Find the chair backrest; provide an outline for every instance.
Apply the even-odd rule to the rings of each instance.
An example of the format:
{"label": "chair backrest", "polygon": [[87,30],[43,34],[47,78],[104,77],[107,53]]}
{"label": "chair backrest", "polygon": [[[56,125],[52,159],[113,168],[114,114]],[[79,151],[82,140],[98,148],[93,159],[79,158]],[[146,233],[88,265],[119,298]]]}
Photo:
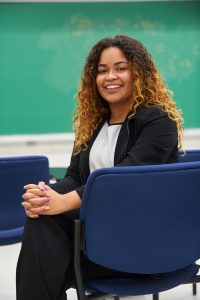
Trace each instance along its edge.
{"label": "chair backrest", "polygon": [[37,183],[40,181],[44,181],[49,184],[49,169],[48,158],[44,156],[22,156],[20,157],[6,157],[0,158],[0,245],[2,245],[17,242],[21,240],[21,236],[23,232],[23,227],[26,216],[23,207],[21,206],[22,198],[22,194],[25,192],[23,188],[24,185],[30,183]]}
{"label": "chair backrest", "polygon": [[91,261],[109,268],[126,272],[141,273],[156,273],[173,271],[185,267],[200,258],[200,241],[199,237],[200,219],[199,215],[200,209],[200,162],[188,162],[186,163],[180,163],[161,165],[126,167],[120,167],[100,169],[91,174],[87,183],[80,212],[80,218],[84,225],[85,243],[85,254]]}
{"label": "chair backrest", "polygon": [[191,162],[200,161],[200,150],[196,149],[198,150],[186,150],[184,154],[183,155],[180,151],[178,158],[178,162]]}

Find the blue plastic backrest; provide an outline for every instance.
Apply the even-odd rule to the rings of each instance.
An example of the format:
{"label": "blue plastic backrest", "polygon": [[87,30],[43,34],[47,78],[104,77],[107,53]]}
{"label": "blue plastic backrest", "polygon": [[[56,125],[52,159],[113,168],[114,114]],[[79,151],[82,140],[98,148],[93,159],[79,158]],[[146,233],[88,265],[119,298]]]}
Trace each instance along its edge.
{"label": "blue plastic backrest", "polygon": [[23,188],[24,185],[30,183],[37,183],[40,181],[45,181],[48,185],[49,181],[49,167],[48,158],[44,156],[22,156],[18,157],[6,157],[0,158],[0,231],[3,230],[12,229],[23,226],[26,216],[23,208],[21,205],[22,200],[22,195],[25,191]]}
{"label": "blue plastic backrest", "polygon": [[200,161],[200,150],[186,150],[184,155],[181,153],[179,153],[178,162],[191,162]]}
{"label": "blue plastic backrest", "polygon": [[126,272],[141,273],[156,273],[172,271],[188,265],[200,258],[200,240],[199,236],[200,220],[199,214],[200,210],[200,162],[190,162],[151,166],[121,167],[99,169],[91,174],[87,183],[80,212],[81,219],[84,224],[85,240],[86,247],[85,254],[92,261],[109,268]]}

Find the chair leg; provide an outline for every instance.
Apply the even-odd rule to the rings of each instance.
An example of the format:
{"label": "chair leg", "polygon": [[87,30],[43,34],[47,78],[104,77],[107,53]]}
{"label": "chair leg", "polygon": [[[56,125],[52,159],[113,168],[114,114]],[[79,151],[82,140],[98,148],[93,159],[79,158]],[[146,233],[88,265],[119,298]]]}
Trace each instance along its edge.
{"label": "chair leg", "polygon": [[197,284],[195,283],[192,284],[193,291],[193,295],[196,295],[197,293]]}
{"label": "chair leg", "polygon": [[151,295],[154,297],[151,299],[155,300],[159,300],[159,293]]}
{"label": "chair leg", "polygon": [[75,220],[74,223],[74,266],[75,276],[75,280],[77,295],[78,300],[86,300],[85,291],[83,285],[83,281],[81,272],[80,259],[81,238],[81,224],[80,220]]}

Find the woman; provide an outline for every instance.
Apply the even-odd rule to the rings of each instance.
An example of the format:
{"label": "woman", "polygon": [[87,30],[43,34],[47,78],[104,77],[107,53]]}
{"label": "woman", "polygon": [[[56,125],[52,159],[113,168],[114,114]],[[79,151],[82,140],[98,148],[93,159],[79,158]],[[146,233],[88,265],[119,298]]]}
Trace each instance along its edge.
{"label": "woman", "polygon": [[[116,36],[112,38],[105,38],[94,45],[87,58],[82,75],[80,88],[77,95],[77,109],[74,120],[75,142],[70,164],[63,180],[49,187],[42,182],[37,185],[29,184],[25,187],[26,191],[23,196],[24,200],[23,205],[29,218],[27,219],[22,247],[17,268],[17,300],[24,300],[39,299],[44,300],[48,299],[57,300],[65,299],[65,290],[73,284],[73,269],[71,265],[71,261],[73,230],[73,221],[78,215],[85,184],[89,175],[93,170],[104,167],[170,163],[176,162],[178,151],[182,146],[182,121],[181,112],[177,109],[170,92],[166,87],[148,52],[140,42],[127,36]],[[90,278],[104,276],[116,276],[120,273],[103,268],[84,259],[84,278]]]}

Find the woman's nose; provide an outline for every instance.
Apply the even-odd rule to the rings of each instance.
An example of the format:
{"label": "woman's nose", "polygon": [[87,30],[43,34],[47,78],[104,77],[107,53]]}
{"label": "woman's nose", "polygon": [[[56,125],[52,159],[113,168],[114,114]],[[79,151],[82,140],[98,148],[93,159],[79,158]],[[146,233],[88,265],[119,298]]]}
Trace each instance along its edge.
{"label": "woman's nose", "polygon": [[116,72],[114,72],[116,71],[111,69],[107,74],[107,78],[110,79],[115,79],[117,76]]}

